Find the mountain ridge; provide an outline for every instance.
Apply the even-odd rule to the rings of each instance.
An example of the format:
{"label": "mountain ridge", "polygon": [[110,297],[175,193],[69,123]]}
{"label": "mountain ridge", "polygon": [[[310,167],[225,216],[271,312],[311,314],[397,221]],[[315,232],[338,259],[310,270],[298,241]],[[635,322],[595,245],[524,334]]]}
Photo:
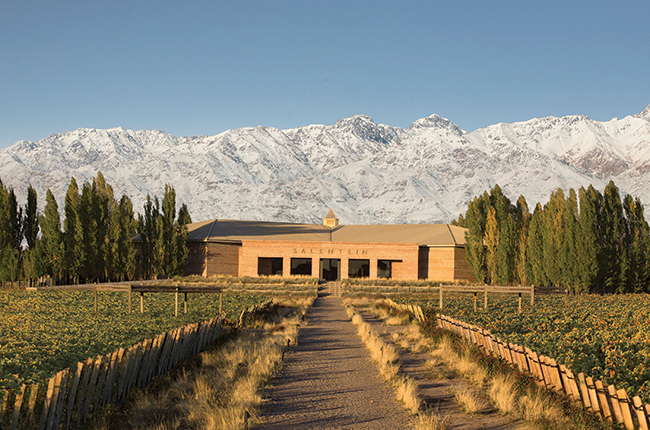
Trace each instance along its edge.
{"label": "mountain ridge", "polygon": [[639,196],[646,205],[650,200],[650,190],[645,189],[650,179],[650,104],[643,112],[601,123],[582,115],[537,118],[513,123],[500,123],[467,132],[448,119],[435,114],[413,121],[407,129],[376,123],[368,115],[354,115],[330,125],[315,124],[287,129],[261,126],[227,130],[214,136],[191,136],[177,137],[160,130],[130,130],[120,127],[105,129],[82,128],[69,132],[52,134],[36,141],[22,140],[0,151],[0,177],[5,185],[15,188],[22,201],[29,183],[38,191],[40,209],[44,206],[45,189],[51,188],[62,211],[63,197],[72,176],[81,184],[101,171],[113,187],[116,195],[126,194],[132,199],[136,210],[140,211],[147,193],[161,196],[165,182],[176,188],[178,204],[187,203],[194,221],[216,218],[316,222],[332,207],[343,223],[423,223],[448,222],[466,209],[469,200],[498,183],[512,200],[523,194],[532,208],[537,201],[544,203],[554,189],[593,185],[600,189],[612,178],[624,192]]}

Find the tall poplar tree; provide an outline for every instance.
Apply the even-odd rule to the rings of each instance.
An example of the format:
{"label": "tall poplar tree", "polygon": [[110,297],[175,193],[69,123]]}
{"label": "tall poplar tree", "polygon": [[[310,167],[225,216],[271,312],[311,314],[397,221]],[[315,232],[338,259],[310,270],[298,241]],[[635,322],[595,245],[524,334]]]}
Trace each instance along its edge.
{"label": "tall poplar tree", "polygon": [[559,256],[564,233],[563,223],[565,206],[565,201],[564,194],[562,189],[557,189],[556,192],[552,193],[547,204],[544,208],[543,247],[543,265],[545,276],[550,285],[560,286],[561,281],[561,272]]}
{"label": "tall poplar tree", "polygon": [[184,203],[179,210],[178,217],[175,227],[175,238],[174,236],[175,245],[174,266],[171,274],[173,275],[182,276],[189,256],[189,250],[187,244],[189,234],[188,233],[188,226],[192,221],[187,207]]}
{"label": "tall poplar tree", "polygon": [[559,263],[561,272],[560,285],[568,289],[575,294],[577,290],[579,282],[577,263],[577,250],[576,246],[578,230],[578,203],[575,191],[572,187],[569,191],[569,195],[566,200],[563,221],[563,239],[560,245]]}
{"label": "tall poplar tree", "polygon": [[547,285],[546,275],[545,277],[543,262],[544,252],[544,241],[543,237],[544,231],[544,210],[539,202],[535,208],[530,220],[527,244],[527,255],[528,259],[527,266],[527,278],[532,285],[541,286]]}
{"label": "tall poplar tree", "polygon": [[38,220],[37,197],[37,193],[30,183],[28,187],[27,198],[27,203],[25,207],[24,228],[24,237],[27,243],[27,247],[30,251],[35,248],[39,230]]}
{"label": "tall poplar tree", "polygon": [[644,211],[643,206],[638,198],[628,195],[624,198],[623,205],[627,222],[625,245],[627,248],[628,263],[629,273],[626,279],[625,291],[633,293],[649,292],[650,274],[650,230],[647,223],[644,218]]}
{"label": "tall poplar tree", "polygon": [[175,204],[176,194],[174,188],[168,184],[165,184],[164,194],[162,202],[162,219],[160,245],[161,250],[163,254],[162,271],[166,276],[170,276],[175,270],[175,247],[177,244],[174,238],[175,231],[174,227],[176,215]]}
{"label": "tall poplar tree", "polygon": [[132,202],[127,196],[123,195],[119,203],[117,211],[116,223],[113,227],[113,252],[115,264],[115,271],[116,275],[120,280],[133,279],[135,275],[136,250],[133,244],[133,238],[136,233],[136,222],[133,211]]}
{"label": "tall poplar tree", "polygon": [[484,240],[486,249],[486,263],[487,277],[488,281],[491,285],[495,285],[498,281],[498,260],[497,249],[499,238],[499,233],[496,215],[496,211],[491,205],[488,208]]}
{"label": "tall poplar tree", "polygon": [[601,205],[602,197],[594,187],[590,185],[586,190],[583,186],[578,190],[579,200],[579,213],[576,240],[576,267],[578,272],[576,292],[594,292],[598,289],[599,271],[599,259],[601,244],[599,240],[599,214]]}
{"label": "tall poplar tree", "polygon": [[16,270],[16,266],[18,263],[18,251],[13,247],[13,243],[11,231],[12,219],[10,199],[11,199],[9,191],[0,180],[0,280],[3,282],[11,282],[15,280]]}
{"label": "tall poplar tree", "polygon": [[68,275],[72,278],[73,282],[78,283],[83,263],[85,259],[83,244],[84,238],[84,232],[79,217],[81,209],[81,199],[76,179],[72,176],[65,198],[64,215],[65,213],[63,238],[64,246],[64,268]]}
{"label": "tall poplar tree", "polygon": [[627,250],[624,245],[623,240],[625,236],[625,221],[619,191],[613,181],[610,181],[605,188],[603,195],[603,219],[604,223],[603,228],[604,235],[603,240],[603,251],[600,263],[602,270],[604,286],[608,292],[623,292],[623,288],[627,275]]}
{"label": "tall poplar tree", "polygon": [[43,214],[40,218],[41,234],[41,243],[43,254],[43,261],[47,272],[51,275],[54,280],[63,276],[64,262],[64,254],[63,235],[61,229],[60,217],[56,200],[49,188],[46,193],[46,203]]}
{"label": "tall poplar tree", "polygon": [[527,246],[528,234],[531,216],[528,206],[524,197],[520,196],[517,202],[516,213],[516,236],[516,272],[518,282],[523,285],[528,285],[527,271],[526,268],[528,259],[527,254]]}
{"label": "tall poplar tree", "polygon": [[142,275],[145,279],[151,277],[160,271],[158,266],[160,259],[156,257],[157,252],[156,248],[157,228],[158,218],[160,217],[159,208],[159,202],[157,198],[152,199],[148,194],[144,207],[144,215],[138,215],[138,233],[141,239],[141,267]]}
{"label": "tall poplar tree", "polygon": [[484,244],[485,228],[487,216],[487,203],[489,199],[486,191],[482,196],[476,197],[469,203],[467,212],[465,218],[465,222],[468,229],[465,233],[465,242],[466,258],[471,272],[478,282],[483,283],[487,283],[487,273],[485,257],[486,251]]}

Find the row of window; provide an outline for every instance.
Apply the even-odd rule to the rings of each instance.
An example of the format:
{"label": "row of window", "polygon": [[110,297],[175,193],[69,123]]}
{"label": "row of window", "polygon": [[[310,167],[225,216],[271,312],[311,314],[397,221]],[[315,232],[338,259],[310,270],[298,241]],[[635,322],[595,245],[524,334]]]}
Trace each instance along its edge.
{"label": "row of window", "polygon": [[[308,258],[291,258],[290,275],[296,275],[317,276],[323,279],[330,280],[336,280],[341,278],[340,269],[340,259],[320,259],[320,273],[316,274],[312,274],[312,259]],[[258,260],[258,275],[283,275],[283,258],[264,258],[260,257]],[[348,259],[348,278],[361,278],[370,276],[370,259]],[[377,260],[377,276],[380,278],[392,278],[392,260]]]}

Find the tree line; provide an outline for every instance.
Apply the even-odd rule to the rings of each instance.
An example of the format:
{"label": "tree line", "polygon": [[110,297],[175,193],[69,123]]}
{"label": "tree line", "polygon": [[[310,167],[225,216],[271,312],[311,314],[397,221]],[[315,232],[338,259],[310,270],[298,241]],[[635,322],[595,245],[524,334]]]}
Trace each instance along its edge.
{"label": "tree line", "polygon": [[[63,226],[57,202],[49,188],[46,193],[46,205],[41,213],[37,206],[37,193],[30,183],[24,208],[18,204],[15,192],[0,181],[0,282],[11,282],[26,280],[30,282],[49,276],[54,283],[70,283],[132,280],[139,276],[145,279],[182,275],[188,256],[187,240],[190,215],[185,203],[176,213],[175,189],[166,184],[162,203],[156,198],[147,197],[143,215],[134,213],[131,200],[125,194],[117,201],[112,188],[99,171],[91,182],[84,182],[80,190],[76,180],[72,178],[65,196]],[[135,248],[134,237],[140,243],[140,252]]]}
{"label": "tree line", "polygon": [[469,202],[467,212],[451,223],[468,229],[465,235],[466,258],[471,271],[479,282],[494,285],[517,285],[556,286],[568,289],[572,293],[596,292],[601,293],[650,292],[650,230],[644,216],[644,209],[638,197],[626,195],[622,198],[614,182],[610,181],[602,193],[591,186],[576,191],[572,188],[566,195],[561,188],[553,192],[545,205],[537,204],[531,214],[523,195],[513,204],[504,194],[498,185]]}

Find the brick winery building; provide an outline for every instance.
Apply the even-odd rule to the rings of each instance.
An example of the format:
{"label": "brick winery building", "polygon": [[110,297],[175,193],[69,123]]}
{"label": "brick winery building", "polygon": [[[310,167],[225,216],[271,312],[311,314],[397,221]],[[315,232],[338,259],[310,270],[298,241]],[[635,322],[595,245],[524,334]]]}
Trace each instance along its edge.
{"label": "brick winery building", "polygon": [[226,220],[219,219],[189,224],[189,256],[185,271],[185,275],[220,276],[283,276],[304,275],[332,281],[348,278],[383,278],[401,280],[470,281],[474,279],[470,273],[465,259],[464,234],[466,229],[445,224],[381,225],[341,225],[331,209],[321,225],[272,222]]}

